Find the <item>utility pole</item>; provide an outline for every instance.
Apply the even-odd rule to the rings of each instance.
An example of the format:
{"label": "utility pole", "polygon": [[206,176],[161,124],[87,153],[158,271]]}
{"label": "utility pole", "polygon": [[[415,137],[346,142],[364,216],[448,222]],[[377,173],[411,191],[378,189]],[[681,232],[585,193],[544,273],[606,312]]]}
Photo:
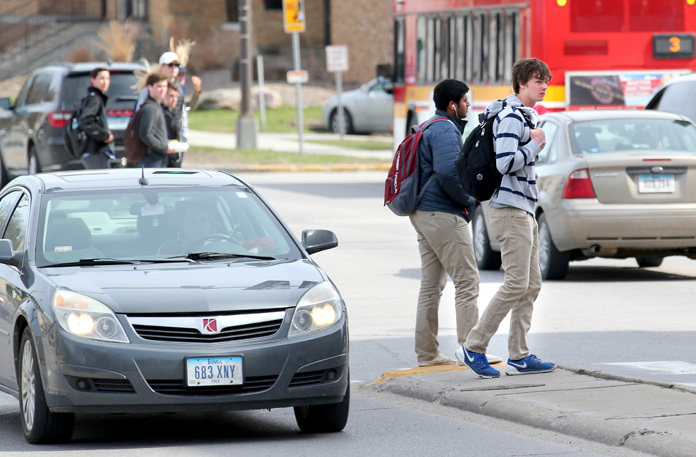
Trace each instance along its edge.
{"label": "utility pole", "polygon": [[237,149],[256,149],[257,145],[257,127],[255,118],[251,109],[251,87],[253,80],[252,65],[251,61],[252,55],[251,49],[252,35],[251,8],[251,0],[239,0],[239,15],[241,48],[240,69],[241,95],[241,106],[240,115],[237,121],[236,129],[237,135]]}

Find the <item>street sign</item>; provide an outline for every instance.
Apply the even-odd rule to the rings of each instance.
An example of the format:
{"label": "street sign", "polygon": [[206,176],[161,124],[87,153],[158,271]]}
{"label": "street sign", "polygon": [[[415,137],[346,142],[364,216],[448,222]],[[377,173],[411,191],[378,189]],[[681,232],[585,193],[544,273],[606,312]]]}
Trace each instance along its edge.
{"label": "street sign", "polygon": [[301,32],[305,32],[305,19],[304,0],[283,0],[283,8],[284,30],[286,33]]}
{"label": "street sign", "polygon": [[326,54],[327,70],[329,72],[345,72],[349,70],[348,51],[348,47],[344,45],[330,45],[325,47]]}
{"label": "street sign", "polygon": [[286,75],[288,83],[307,83],[309,79],[307,70],[290,70],[292,71],[287,71]]}

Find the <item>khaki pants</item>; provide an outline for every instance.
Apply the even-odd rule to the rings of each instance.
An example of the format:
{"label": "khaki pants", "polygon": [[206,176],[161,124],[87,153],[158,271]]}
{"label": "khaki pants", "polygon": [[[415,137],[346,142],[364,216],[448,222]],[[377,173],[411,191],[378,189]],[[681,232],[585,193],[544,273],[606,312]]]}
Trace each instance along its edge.
{"label": "khaki pants", "polygon": [[538,227],[534,216],[527,212],[517,208],[508,207],[506,208],[490,208],[490,228],[495,238],[501,245],[502,265],[505,271],[504,283],[491,300],[480,319],[467,338],[466,349],[473,352],[485,353],[490,340],[496,332],[502,320],[511,312],[508,346],[509,359],[518,360],[530,354],[526,341],[526,336],[530,328],[534,302],[539,294],[542,285],[538,254]]}
{"label": "khaki pants", "polygon": [[409,217],[417,233],[421,263],[422,276],[417,308],[415,335],[415,349],[419,362],[428,361],[436,357],[439,351],[438,334],[438,310],[442,292],[447,282],[447,274],[452,279],[455,289],[455,307],[458,343],[463,346],[467,335],[478,319],[478,310],[477,303],[479,288],[479,276],[475,261],[471,236],[466,219],[447,212],[417,211]]}

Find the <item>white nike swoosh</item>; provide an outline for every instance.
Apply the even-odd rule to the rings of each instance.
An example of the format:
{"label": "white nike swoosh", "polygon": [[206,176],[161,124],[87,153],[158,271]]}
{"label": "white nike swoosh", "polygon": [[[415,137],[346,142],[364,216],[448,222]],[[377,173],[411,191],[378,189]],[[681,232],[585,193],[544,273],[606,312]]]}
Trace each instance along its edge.
{"label": "white nike swoosh", "polygon": [[474,362],[474,358],[470,356],[469,355],[468,351],[464,351],[465,353],[465,355],[468,361],[473,363]]}
{"label": "white nike swoosh", "polygon": [[526,362],[522,364],[518,364],[510,362],[509,363],[509,364],[514,366],[515,367],[523,369],[527,368],[527,366]]}

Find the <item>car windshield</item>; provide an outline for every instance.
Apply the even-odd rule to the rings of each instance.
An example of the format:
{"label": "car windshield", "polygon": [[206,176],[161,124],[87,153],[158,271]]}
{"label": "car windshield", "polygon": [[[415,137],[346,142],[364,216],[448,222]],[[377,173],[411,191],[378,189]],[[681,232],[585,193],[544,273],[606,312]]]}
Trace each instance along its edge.
{"label": "car windshield", "polygon": [[185,261],[214,261],[222,259],[256,259],[301,258],[300,251],[278,220],[268,208],[254,193],[243,187],[228,186],[211,188],[151,188],[128,190],[123,189],[83,192],[58,192],[52,196],[49,192],[43,200],[37,240],[37,266],[81,264],[88,265],[122,263],[126,261],[146,262]]}
{"label": "car windshield", "polygon": [[570,124],[569,130],[573,154],[578,155],[601,153],[607,153],[617,151],[634,151],[649,150],[652,154],[656,151],[675,152],[696,152],[696,126],[686,121],[669,119],[638,119],[626,118],[624,119],[601,119],[590,121],[577,122]]}

